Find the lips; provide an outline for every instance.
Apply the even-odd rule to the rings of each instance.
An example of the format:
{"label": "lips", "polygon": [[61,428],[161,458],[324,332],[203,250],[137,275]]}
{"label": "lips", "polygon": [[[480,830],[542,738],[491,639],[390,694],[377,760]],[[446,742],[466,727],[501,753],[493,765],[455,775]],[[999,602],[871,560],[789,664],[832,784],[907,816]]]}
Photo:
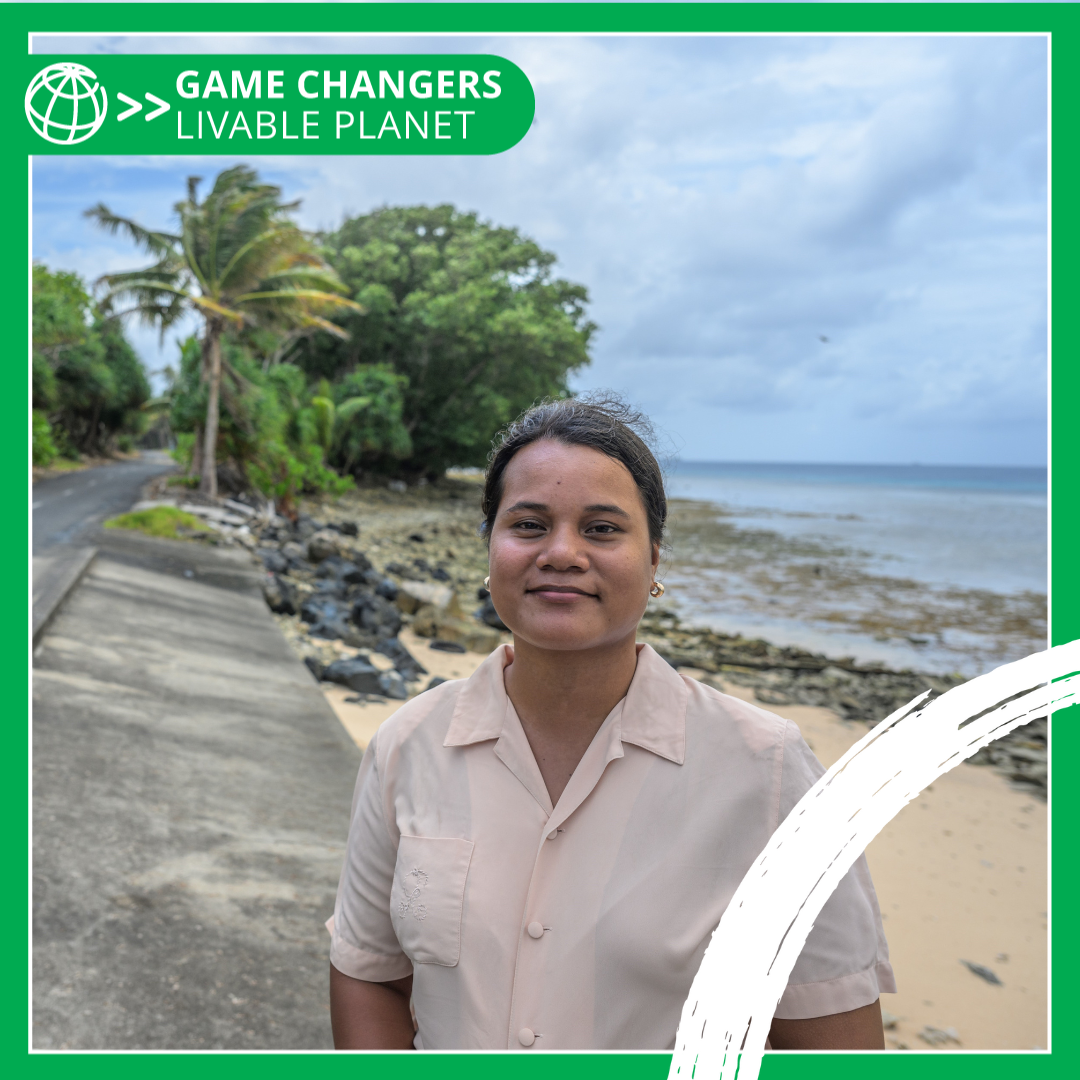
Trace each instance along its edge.
{"label": "lips", "polygon": [[553,585],[542,585],[525,591],[543,598],[555,602],[573,602],[588,599],[597,599],[596,595],[575,587],[551,584]]}

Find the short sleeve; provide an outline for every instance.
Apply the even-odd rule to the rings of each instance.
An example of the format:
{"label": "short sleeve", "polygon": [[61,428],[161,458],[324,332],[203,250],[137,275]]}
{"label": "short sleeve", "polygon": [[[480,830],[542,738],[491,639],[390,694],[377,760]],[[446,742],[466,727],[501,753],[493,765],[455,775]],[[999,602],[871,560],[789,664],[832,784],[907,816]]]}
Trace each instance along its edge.
{"label": "short sleeve", "polygon": [[[874,1003],[881,993],[897,992],[875,892],[864,855],[860,857],[825,904],[794,967],[774,1016],[781,1019],[805,1019],[848,1011]],[[785,733],[779,814],[782,822],[804,794],[825,771],[803,739],[796,726],[789,722]]]}
{"label": "short sleeve", "polygon": [[412,963],[402,950],[394,932],[390,910],[392,885],[397,853],[385,820],[382,786],[377,764],[376,737],[369,745],[361,763],[354,793],[352,815],[345,860],[339,884],[331,932],[330,961],[337,970],[353,978],[374,982],[384,982],[402,978],[412,973]]}

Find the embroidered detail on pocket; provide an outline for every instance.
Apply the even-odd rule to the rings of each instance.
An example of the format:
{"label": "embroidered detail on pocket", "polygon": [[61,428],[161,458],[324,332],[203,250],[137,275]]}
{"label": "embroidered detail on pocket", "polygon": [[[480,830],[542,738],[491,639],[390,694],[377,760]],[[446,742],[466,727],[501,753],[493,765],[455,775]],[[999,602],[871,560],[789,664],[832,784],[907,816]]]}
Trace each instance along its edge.
{"label": "embroidered detail on pocket", "polygon": [[403,834],[400,838],[390,908],[396,934],[403,950],[413,962],[455,967],[459,958],[464,895],[473,846],[471,841],[459,838],[425,837]]}
{"label": "embroidered detail on pocket", "polygon": [[398,918],[403,918],[411,912],[414,918],[421,921],[427,918],[427,906],[418,902],[429,881],[429,876],[422,870],[414,867],[406,876],[401,888],[405,898],[398,903]]}

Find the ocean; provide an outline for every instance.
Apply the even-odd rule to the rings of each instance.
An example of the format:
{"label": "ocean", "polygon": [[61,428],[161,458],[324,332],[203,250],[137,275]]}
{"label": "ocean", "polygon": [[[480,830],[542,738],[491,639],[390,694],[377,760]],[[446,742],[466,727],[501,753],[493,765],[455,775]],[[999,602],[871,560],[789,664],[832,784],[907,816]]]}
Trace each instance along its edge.
{"label": "ocean", "polygon": [[1046,468],[675,462],[669,465],[670,541],[665,580],[673,603],[685,619],[721,630],[893,666],[974,675],[1045,646],[1047,577],[1047,472]]}

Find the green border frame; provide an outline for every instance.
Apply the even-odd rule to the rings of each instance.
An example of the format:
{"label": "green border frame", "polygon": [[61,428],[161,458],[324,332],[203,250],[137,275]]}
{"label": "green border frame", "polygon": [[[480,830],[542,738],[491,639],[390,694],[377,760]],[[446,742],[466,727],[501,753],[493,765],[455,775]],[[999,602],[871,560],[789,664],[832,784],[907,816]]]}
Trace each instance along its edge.
{"label": "green border frame", "polygon": [[[449,32],[488,33],[1039,33],[1051,35],[1052,118],[1063,138],[1053,147],[1051,185],[1070,192],[1067,178],[1077,176],[1075,130],[1080,114],[1080,8],[1074,3],[686,3],[302,4],[4,3],[3,51],[12,58],[26,56],[27,34],[45,29],[88,34],[185,30],[256,33],[287,28],[297,33]],[[1079,380],[1075,358],[1080,320],[1068,316],[1077,275],[1073,265],[1078,229],[1077,201],[1061,198],[1053,208],[1051,258],[1053,293],[1063,298],[1061,317],[1053,326],[1051,485],[1052,644],[1080,638],[1080,568],[1070,556],[1078,527],[1076,471],[1080,465],[1080,424],[1070,415]],[[843,1054],[767,1054],[761,1071],[765,1080],[788,1078],[861,1080],[870,1065],[881,1080],[917,1072],[927,1080],[1008,1078],[1017,1071],[1038,1079],[1080,1075],[1080,1054],[1072,1039],[1073,974],[1079,961],[1076,932],[1065,922],[1051,938],[1051,1030],[1058,1033],[1054,1052],[1016,1054],[1012,1052]],[[275,1077],[310,1068],[328,1076],[390,1077],[421,1062],[395,1054],[231,1053],[185,1054],[28,1052],[28,1006],[21,987],[8,993],[1,1038],[18,1076],[51,1077],[73,1070],[120,1077],[151,1069],[165,1080],[193,1067],[216,1075]],[[508,1074],[530,1080],[558,1075],[561,1080],[665,1080],[671,1055],[662,1053],[542,1055],[447,1053],[423,1056],[423,1066],[449,1078],[495,1078]],[[4,801],[17,852],[28,827],[26,727],[5,760]],[[1057,862],[1051,894],[1066,912],[1076,874],[1071,862],[1076,815],[1073,804],[1056,806]],[[3,264],[3,295],[12,327],[25,327],[26,267],[9,258]],[[7,147],[2,184],[29,222],[28,171],[24,157]],[[10,362],[0,368],[0,400],[24,400],[29,394],[28,370]],[[0,430],[0,446],[10,461],[29,454],[29,433],[21,418]],[[19,933],[8,933],[0,953],[16,985],[30,951]],[[1,63],[0,80],[5,100],[22,101],[21,64]],[[27,911],[20,887],[29,874],[12,874],[8,926],[22,925]],[[1078,739],[1064,723],[1054,735],[1055,757],[1068,762]],[[7,660],[10,683],[29,704],[29,681]],[[25,340],[25,330],[15,330],[12,345]],[[8,658],[20,649],[12,632]]]}

